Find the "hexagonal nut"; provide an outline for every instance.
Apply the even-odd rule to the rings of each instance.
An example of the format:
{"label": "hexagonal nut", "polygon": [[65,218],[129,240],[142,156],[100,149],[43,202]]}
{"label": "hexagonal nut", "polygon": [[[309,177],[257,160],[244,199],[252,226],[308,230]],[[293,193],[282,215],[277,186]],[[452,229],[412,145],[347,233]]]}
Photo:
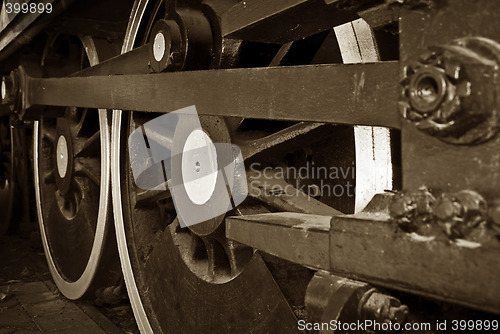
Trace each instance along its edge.
{"label": "hexagonal nut", "polygon": [[399,304],[401,305],[398,305],[390,306],[388,311],[387,314],[387,319],[392,322],[402,324],[406,322],[409,311],[409,310],[408,306]]}
{"label": "hexagonal nut", "polygon": [[491,90],[495,90],[496,84],[490,79],[496,77],[500,63],[500,43],[485,38],[475,37],[466,37],[455,40],[449,44],[429,47],[429,51],[422,56],[416,64],[403,67],[403,73],[401,101],[406,102],[409,107],[399,109],[404,118],[416,124],[419,130],[434,136],[447,143],[460,144],[480,143],[490,139],[498,133],[500,128],[500,119],[495,111],[499,108]]}
{"label": "hexagonal nut", "polygon": [[460,214],[461,208],[461,204],[457,202],[457,200],[451,197],[446,195],[442,195],[437,201],[433,211],[435,216],[442,221],[446,221],[453,220],[456,216]]}

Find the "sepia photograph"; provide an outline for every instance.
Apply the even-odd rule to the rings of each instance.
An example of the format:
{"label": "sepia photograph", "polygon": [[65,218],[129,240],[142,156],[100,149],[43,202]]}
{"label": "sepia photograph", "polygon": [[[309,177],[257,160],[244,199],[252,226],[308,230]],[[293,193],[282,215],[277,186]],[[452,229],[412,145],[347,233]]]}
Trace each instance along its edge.
{"label": "sepia photograph", "polygon": [[0,12],[0,334],[58,333],[135,334],[264,334],[500,333],[500,2],[490,0],[2,0]]}

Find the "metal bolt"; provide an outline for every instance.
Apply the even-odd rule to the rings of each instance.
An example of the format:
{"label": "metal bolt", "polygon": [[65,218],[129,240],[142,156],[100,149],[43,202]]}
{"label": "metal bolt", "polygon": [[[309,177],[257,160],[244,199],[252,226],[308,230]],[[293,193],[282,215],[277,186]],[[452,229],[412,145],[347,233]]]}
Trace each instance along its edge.
{"label": "metal bolt", "polygon": [[434,213],[438,219],[445,221],[447,220],[451,220],[461,213],[463,208],[461,204],[454,199],[447,196],[442,196],[438,201],[434,210]]}
{"label": "metal bolt", "polygon": [[400,83],[402,87],[401,102],[400,113],[402,117],[414,123],[418,129],[429,134],[437,137],[444,142],[456,144],[476,144],[493,138],[495,134],[499,132],[498,118],[494,112],[497,103],[490,93],[495,85],[494,80],[497,76],[499,65],[498,51],[500,47],[500,43],[483,38],[466,37],[452,41],[450,44],[432,46],[413,64],[403,66],[403,79]]}
{"label": "metal bolt", "polygon": [[411,77],[409,85],[409,102],[415,111],[421,114],[425,114],[437,110],[445,100],[447,94],[449,83],[443,71],[433,66],[423,66],[416,71]]}
{"label": "metal bolt", "polygon": [[367,291],[360,301],[360,317],[367,319],[373,319],[378,321],[387,323],[390,322],[401,324],[405,323],[409,312],[409,308],[397,299],[389,295],[382,293],[375,289]]}
{"label": "metal bolt", "polygon": [[490,217],[497,216],[499,212],[495,214],[495,210],[488,211],[487,205],[485,199],[479,194],[470,190],[463,190],[459,192],[451,194],[443,194],[438,200],[433,211],[436,218],[444,223],[445,233],[452,238],[466,238],[472,234],[486,221],[487,213],[490,213]]}
{"label": "metal bolt", "polygon": [[487,206],[485,199],[479,194],[470,190],[464,190],[453,194],[443,194],[436,204],[434,212],[437,218],[444,220],[449,220],[458,217],[464,217],[467,215],[473,215],[486,216]]}
{"label": "metal bolt", "polygon": [[408,223],[410,221],[406,221],[412,216],[416,209],[416,203],[410,195],[403,193],[399,193],[394,196],[392,201],[389,206],[389,210],[391,217],[395,218],[399,220],[404,220]]}

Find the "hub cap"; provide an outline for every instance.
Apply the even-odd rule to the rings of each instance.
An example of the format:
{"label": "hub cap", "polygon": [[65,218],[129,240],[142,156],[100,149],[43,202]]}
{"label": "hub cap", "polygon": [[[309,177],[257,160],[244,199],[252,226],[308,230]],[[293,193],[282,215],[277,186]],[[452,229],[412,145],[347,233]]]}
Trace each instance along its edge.
{"label": "hub cap", "polygon": [[160,32],[156,34],[154,41],[154,47],[153,51],[155,60],[160,62],[164,55],[165,51],[165,47],[166,43],[164,35]]}
{"label": "hub cap", "polygon": [[4,80],[2,80],[1,87],[1,96],[2,100],[6,98],[6,85]]}
{"label": "hub cap", "polygon": [[64,136],[61,135],[58,140],[57,147],[57,153],[56,151],[57,156],[56,159],[58,172],[61,178],[63,178],[66,176],[68,164],[68,151],[67,142]]}
{"label": "hub cap", "polygon": [[217,154],[212,141],[204,131],[200,130],[194,130],[188,137],[183,148],[182,167],[182,174],[184,186],[189,198],[194,204],[201,205],[205,204],[211,197],[214,191],[217,179]]}

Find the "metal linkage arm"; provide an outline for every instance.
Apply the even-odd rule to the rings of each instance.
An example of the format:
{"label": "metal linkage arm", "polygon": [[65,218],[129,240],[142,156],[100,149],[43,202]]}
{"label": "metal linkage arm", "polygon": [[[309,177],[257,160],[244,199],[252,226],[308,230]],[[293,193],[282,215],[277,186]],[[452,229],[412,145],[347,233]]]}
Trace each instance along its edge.
{"label": "metal linkage arm", "polygon": [[[325,122],[400,128],[400,119],[397,110],[397,91],[398,62],[382,62],[381,63],[349,65],[323,65],[291,67],[193,71],[134,75],[108,75],[109,68],[98,72],[98,76],[54,78],[32,78],[20,69],[16,71],[17,75],[3,78],[8,88],[3,102],[22,101],[16,108],[20,113],[34,105],[117,109],[152,112],[167,112],[195,104],[200,114],[279,120]],[[17,86],[11,82],[16,80]],[[92,68],[85,71],[93,72]]]}

